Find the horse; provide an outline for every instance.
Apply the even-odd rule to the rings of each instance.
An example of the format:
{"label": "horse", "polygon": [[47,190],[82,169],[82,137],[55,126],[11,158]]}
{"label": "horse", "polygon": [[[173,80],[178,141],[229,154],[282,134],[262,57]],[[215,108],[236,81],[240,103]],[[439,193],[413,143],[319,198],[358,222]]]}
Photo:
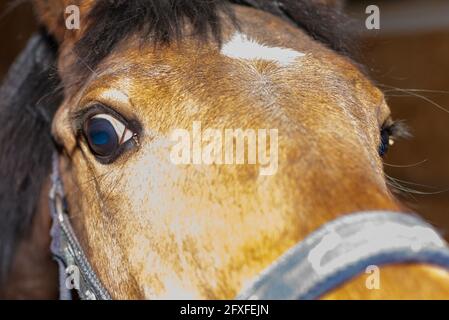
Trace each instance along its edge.
{"label": "horse", "polygon": [[[0,121],[0,242],[1,298],[57,298],[67,278],[66,268],[72,264],[81,269],[82,285],[77,294],[82,298],[147,299],[232,299],[246,290],[240,297],[268,297],[259,291],[265,284],[280,283],[284,271],[300,272],[299,284],[309,280],[295,267],[308,259],[292,264],[301,252],[311,260],[347,241],[328,232],[343,229],[351,236],[356,233],[373,246],[383,246],[373,264],[365,264],[348,274],[344,260],[341,265],[347,275],[309,297],[327,299],[449,299],[449,277],[446,247],[431,226],[410,215],[388,187],[381,162],[392,141],[405,133],[398,122],[394,121],[383,94],[350,55],[352,50],[344,30],[347,19],[341,11],[341,1],[309,0],[191,0],[143,1],[37,0],[32,2],[42,30],[33,37],[10,71],[1,90]],[[223,131],[241,128],[231,141],[242,138],[247,146],[257,137],[256,152],[268,142],[270,149],[265,156],[277,155],[276,170],[264,176],[261,162],[225,162],[218,154],[227,147],[210,131],[211,141],[201,139],[195,144],[215,152],[212,161],[173,163],[173,131],[189,132],[194,124]],[[74,4],[80,11],[80,29],[67,29],[65,24],[66,8]],[[367,266],[378,273],[380,282],[374,289],[368,285]],[[390,248],[403,242],[407,255],[396,258],[401,252]],[[333,263],[323,274],[336,275]],[[195,142],[187,136],[185,145],[194,148]],[[258,135],[276,129],[277,136]],[[282,279],[284,288],[293,279]]]}

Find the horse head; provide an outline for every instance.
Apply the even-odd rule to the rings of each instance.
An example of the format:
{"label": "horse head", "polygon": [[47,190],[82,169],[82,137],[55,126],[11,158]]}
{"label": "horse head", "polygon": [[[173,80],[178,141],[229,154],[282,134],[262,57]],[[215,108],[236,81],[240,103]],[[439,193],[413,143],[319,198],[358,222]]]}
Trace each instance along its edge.
{"label": "horse head", "polygon": [[[61,1],[34,1],[41,22],[55,39],[58,47],[57,70],[64,96],[52,121],[52,134],[59,150],[59,166],[73,228],[95,272],[114,298],[232,298],[263,270],[290,248],[326,222],[353,212],[373,210],[404,211],[386,183],[382,159],[396,135],[400,135],[400,127],[393,119],[383,94],[349,56],[340,31],[338,1],[151,1]],[[434,273],[432,266],[386,266],[384,279],[393,279],[407,268],[423,279]],[[369,297],[372,293],[361,287],[360,278],[330,297]],[[66,29],[68,5],[76,5],[80,13],[80,29]],[[390,286],[413,287],[415,282],[385,280],[385,293]]]}

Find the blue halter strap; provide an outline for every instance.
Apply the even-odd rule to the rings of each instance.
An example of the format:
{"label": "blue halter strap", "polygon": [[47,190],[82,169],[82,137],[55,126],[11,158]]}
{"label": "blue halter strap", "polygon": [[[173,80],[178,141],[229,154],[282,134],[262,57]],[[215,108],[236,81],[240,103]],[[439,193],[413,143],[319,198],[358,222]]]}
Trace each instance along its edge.
{"label": "blue halter strap", "polygon": [[409,214],[379,211],[356,213],[339,218],[324,225],[286,253],[277,261],[261,274],[251,285],[238,295],[237,299],[269,300],[274,299],[317,299],[354,277],[375,267],[388,264],[401,263],[424,263],[449,269],[449,250],[445,242],[433,227],[418,217]]}

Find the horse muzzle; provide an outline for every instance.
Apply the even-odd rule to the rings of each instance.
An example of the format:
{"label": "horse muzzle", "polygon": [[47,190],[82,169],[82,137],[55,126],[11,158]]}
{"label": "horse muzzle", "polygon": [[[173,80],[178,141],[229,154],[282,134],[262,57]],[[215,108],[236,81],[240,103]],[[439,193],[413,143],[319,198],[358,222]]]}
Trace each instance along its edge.
{"label": "horse muzzle", "polygon": [[[316,299],[359,274],[370,268],[388,264],[401,263],[426,263],[449,269],[449,249],[446,243],[433,227],[420,218],[412,214],[384,211],[362,211],[343,216],[327,223],[311,234],[288,251],[258,276],[258,278],[238,295],[237,299],[267,300],[274,299]],[[101,282],[89,262],[74,232],[69,219],[62,182],[59,174],[58,157],[55,153],[53,160],[52,185],[49,196],[51,213],[53,221],[51,233],[52,238],[51,251],[59,266],[60,286],[60,299],[72,299],[74,289],[81,299],[94,299],[110,300],[111,295]],[[79,281],[72,282],[74,275]]]}

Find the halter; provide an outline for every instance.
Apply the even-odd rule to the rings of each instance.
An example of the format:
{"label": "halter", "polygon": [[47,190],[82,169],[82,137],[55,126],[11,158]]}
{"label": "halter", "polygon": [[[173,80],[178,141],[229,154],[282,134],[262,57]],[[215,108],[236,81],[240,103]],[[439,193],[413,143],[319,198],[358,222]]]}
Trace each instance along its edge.
{"label": "halter", "polygon": [[[71,300],[73,297],[70,289],[75,289],[81,299],[90,300],[94,300],[98,299],[105,300],[111,300],[111,297],[100,281],[89,262],[75,234],[69,220],[67,206],[62,182],[59,172],[58,155],[54,153],[52,167],[52,186],[49,193],[50,205],[50,211],[53,222],[50,234],[52,238],[51,249],[54,258],[58,264],[59,270],[60,300]],[[71,283],[71,276],[77,277],[75,283]]]}
{"label": "halter", "polygon": [[[237,296],[237,299],[316,299],[364,271],[369,267],[397,263],[426,263],[449,269],[449,250],[445,242],[433,227],[418,217],[409,214],[380,211],[367,211],[340,217],[326,224],[314,232],[286,253],[260,275],[253,283]],[[52,187],[49,194],[51,215],[53,220],[51,232],[52,239],[51,248],[52,253],[59,266],[60,299],[66,300],[73,298],[71,289],[75,289],[80,299],[93,299],[110,300],[111,296],[102,284],[88,260],[74,232],[69,220],[64,191],[59,172],[58,159],[56,153],[53,157]],[[73,287],[70,277],[79,275],[79,283]]]}

